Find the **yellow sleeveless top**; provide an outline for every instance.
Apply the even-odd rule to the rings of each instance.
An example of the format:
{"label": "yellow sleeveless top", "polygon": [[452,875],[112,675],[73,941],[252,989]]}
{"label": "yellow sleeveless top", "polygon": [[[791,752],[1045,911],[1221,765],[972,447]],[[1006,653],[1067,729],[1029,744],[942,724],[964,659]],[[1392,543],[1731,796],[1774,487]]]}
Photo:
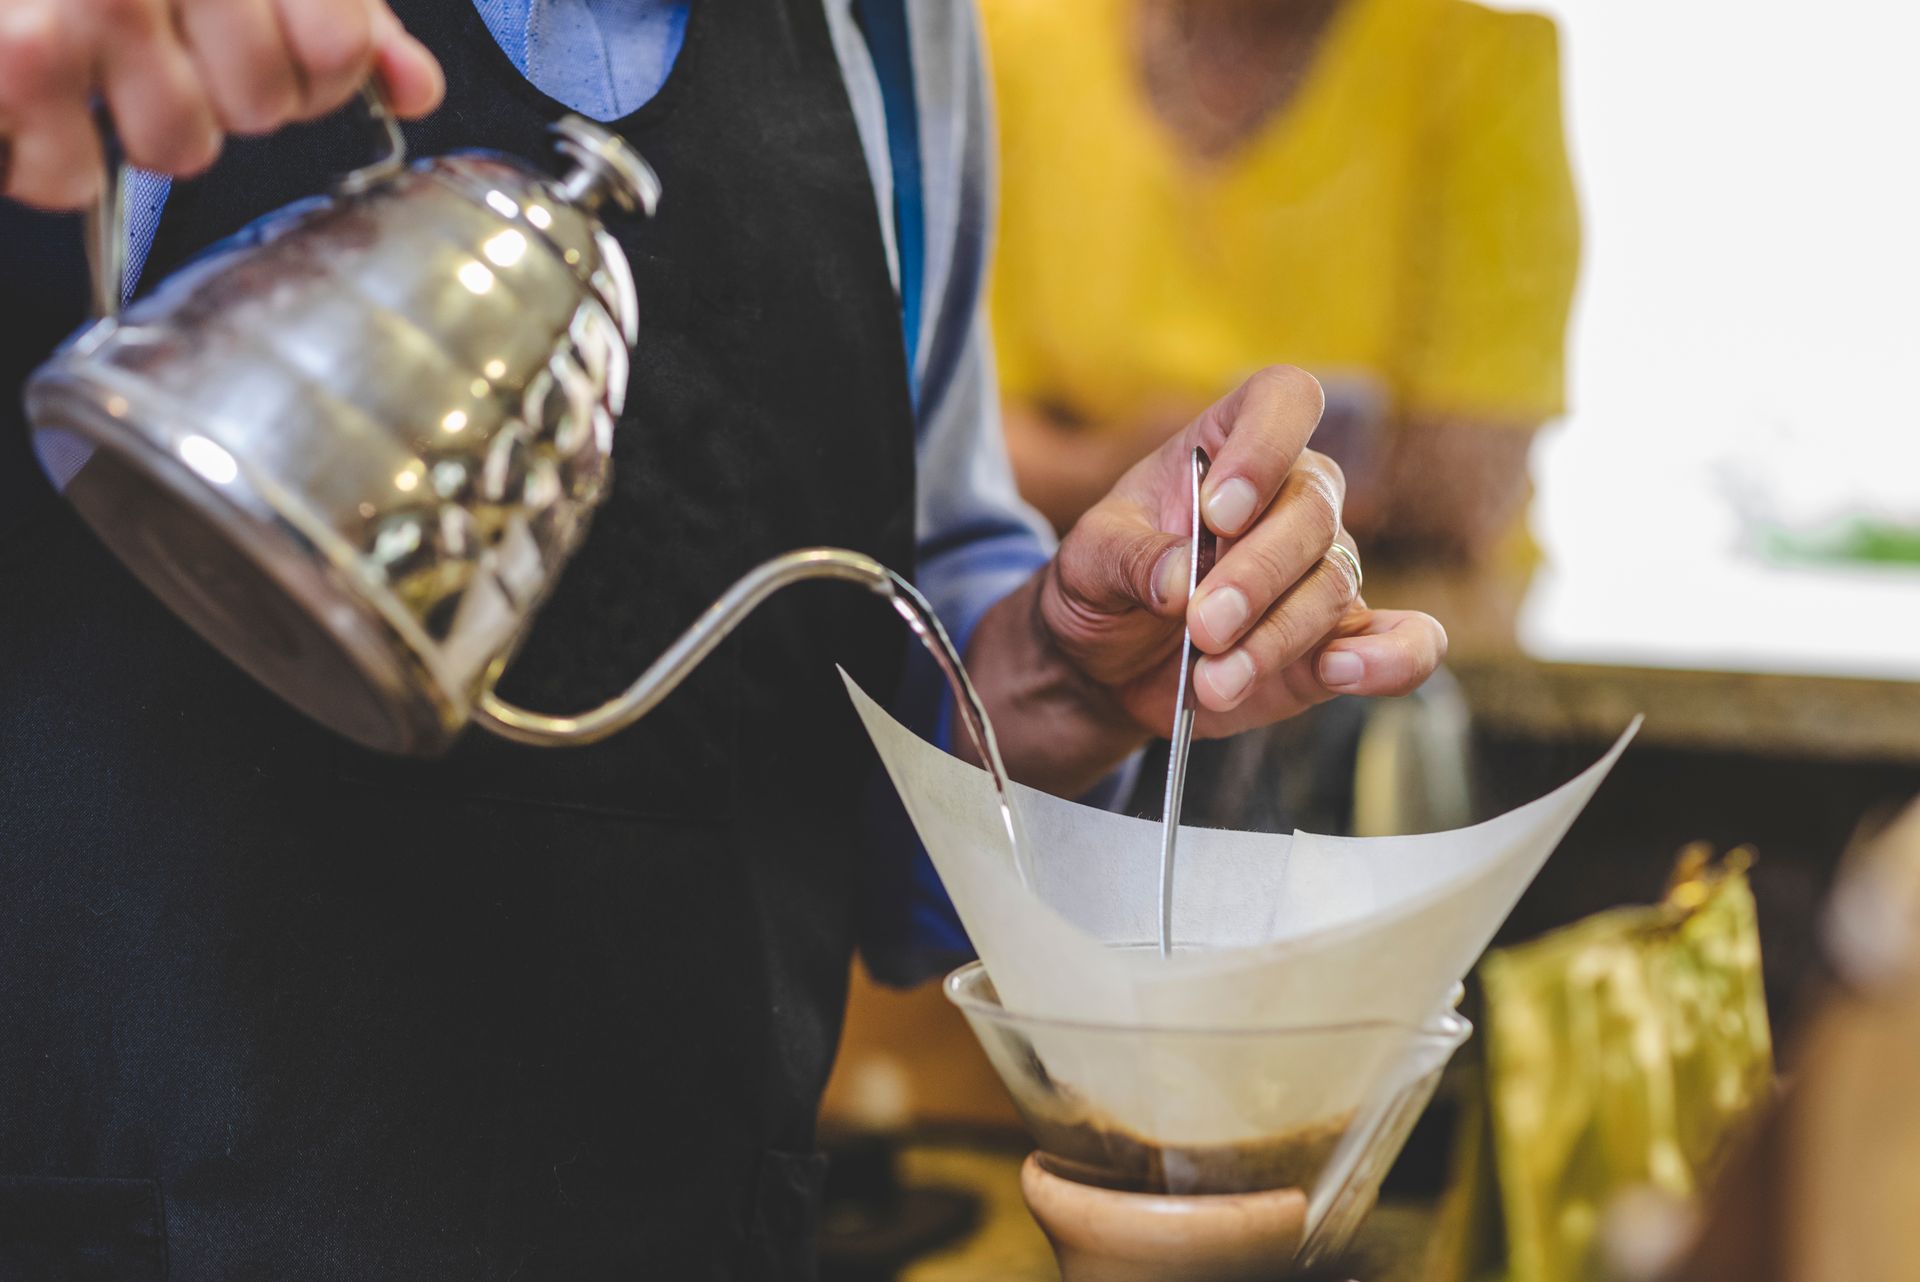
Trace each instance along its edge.
{"label": "yellow sleeveless top", "polygon": [[1562,127],[1556,31],[1546,17],[1493,11],[1459,0],[1349,0],[1334,16],[1296,95],[1252,137],[1218,162],[1187,156],[1147,102],[1137,69],[1134,0],[985,0],[984,11],[1001,117],[1003,202],[990,309],[1006,392],[1057,405],[1098,424],[1123,424],[1147,407],[1211,402],[1257,366],[1284,360],[1325,376],[1358,371],[1382,380],[1402,414],[1434,413],[1532,426],[1563,411],[1563,339],[1578,262],[1578,217]]}

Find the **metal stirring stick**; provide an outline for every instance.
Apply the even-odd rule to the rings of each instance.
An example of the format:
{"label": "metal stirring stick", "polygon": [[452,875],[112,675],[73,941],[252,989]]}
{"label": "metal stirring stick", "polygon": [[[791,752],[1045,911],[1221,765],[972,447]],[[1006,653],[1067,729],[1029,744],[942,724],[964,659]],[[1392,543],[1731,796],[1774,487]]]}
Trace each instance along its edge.
{"label": "metal stirring stick", "polygon": [[[1184,630],[1179,664],[1175,716],[1170,742],[1168,772],[1163,798],[1163,835],[1159,905],[1159,951],[1162,956],[1170,955],[1172,944],[1171,927],[1175,855],[1195,714],[1190,695],[1194,653],[1190,623]],[[1201,515],[1201,486],[1210,466],[1210,457],[1198,446],[1192,452],[1190,472],[1191,523],[1188,602],[1215,563],[1216,537],[1206,526]]]}

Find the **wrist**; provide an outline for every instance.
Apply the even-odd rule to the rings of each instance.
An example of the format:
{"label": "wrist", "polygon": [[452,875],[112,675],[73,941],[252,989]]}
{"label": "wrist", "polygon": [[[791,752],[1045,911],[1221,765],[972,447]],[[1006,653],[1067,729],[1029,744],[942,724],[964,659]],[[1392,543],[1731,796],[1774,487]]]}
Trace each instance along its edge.
{"label": "wrist", "polygon": [[[1014,779],[1057,795],[1076,796],[1088,791],[1146,741],[1148,732],[1129,716],[1107,688],[1094,680],[1063,650],[1046,621],[1042,601],[1056,566],[1051,562],[984,614],[967,649],[966,662],[993,723],[1003,758]],[[956,736],[955,749],[971,761],[974,754],[965,736]]]}

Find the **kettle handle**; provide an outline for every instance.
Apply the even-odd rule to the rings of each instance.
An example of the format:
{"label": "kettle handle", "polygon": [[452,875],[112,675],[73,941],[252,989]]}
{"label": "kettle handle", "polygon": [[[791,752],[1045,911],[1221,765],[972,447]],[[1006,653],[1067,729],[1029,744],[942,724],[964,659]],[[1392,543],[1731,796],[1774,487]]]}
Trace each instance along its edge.
{"label": "kettle handle", "polygon": [[384,90],[376,79],[367,81],[359,92],[359,99],[371,123],[379,130],[384,152],[369,163],[349,173],[338,183],[341,190],[350,194],[361,191],[404,170],[407,159],[407,147],[400,125],[389,104]]}
{"label": "kettle handle", "polygon": [[[127,271],[126,195],[130,166],[109,159],[107,176],[95,205],[85,213],[84,236],[92,293],[92,308],[94,320],[117,320],[122,309]],[[116,148],[111,132],[103,127],[102,134],[110,152]]]}
{"label": "kettle handle", "polygon": [[[84,233],[92,291],[95,320],[116,320],[121,313],[127,281],[128,251],[126,219],[126,197],[130,167],[115,157],[119,149],[104,108],[101,114],[101,133],[109,153],[108,174],[94,207],[86,212]],[[407,153],[403,133],[377,81],[369,80],[358,96],[371,120],[381,133],[383,152],[369,164],[351,172],[340,183],[341,190],[350,193],[362,191],[404,169]]]}

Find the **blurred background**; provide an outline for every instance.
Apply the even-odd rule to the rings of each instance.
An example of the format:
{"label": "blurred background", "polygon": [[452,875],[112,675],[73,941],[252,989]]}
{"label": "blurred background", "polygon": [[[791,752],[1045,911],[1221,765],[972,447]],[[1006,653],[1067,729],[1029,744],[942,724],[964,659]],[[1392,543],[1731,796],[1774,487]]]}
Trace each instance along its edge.
{"label": "blurred background", "polygon": [[[1009,441],[1028,498],[1061,526],[1219,393],[1268,361],[1306,366],[1328,387],[1328,417],[1314,444],[1343,463],[1372,605],[1429,609],[1454,639],[1448,676],[1418,700],[1377,707],[1339,703],[1266,736],[1206,748],[1193,765],[1193,821],[1244,828],[1379,833],[1457,826],[1531,800],[1587,765],[1637,711],[1643,733],[1512,917],[1499,944],[1514,946],[1616,906],[1661,901],[1681,847],[1743,852],[1773,1037],[1789,1064],[1838,999],[1834,952],[1851,928],[1827,908],[1838,871],[1920,790],[1920,425],[1909,383],[1920,341],[1920,189],[1908,160],[1920,107],[1920,10],[1862,0],[1829,3],[1571,0],[1521,8],[1453,0],[982,0],[1002,129],[1002,215],[991,305]],[[995,1079],[937,989],[884,992],[859,975],[827,1118],[841,1145],[827,1277],[1049,1278],[1052,1263],[1020,1208],[1014,1172],[1026,1144]],[[1369,1242],[1373,1277],[1449,1276],[1431,1253],[1445,1205],[1462,1201],[1461,1146],[1497,1089],[1471,1047],[1397,1168]],[[1156,815],[1159,773],[1150,752],[1132,811]],[[1472,998],[1483,1029],[1503,1014]]]}
{"label": "blurred background", "polygon": [[1548,560],[1527,604],[1520,637],[1529,653],[1548,658],[1915,679],[1920,676],[1920,436],[1902,374],[1919,348],[1920,184],[1897,158],[1920,96],[1903,51],[1920,33],[1920,15],[1905,7],[1846,0],[1812,11],[1786,3],[1745,4],[1736,15],[1712,4],[1575,3],[1544,6],[1561,26],[1569,138],[1582,190],[1587,253],[1569,341],[1570,414],[1543,436],[1533,462],[1539,490],[1531,518]]}

